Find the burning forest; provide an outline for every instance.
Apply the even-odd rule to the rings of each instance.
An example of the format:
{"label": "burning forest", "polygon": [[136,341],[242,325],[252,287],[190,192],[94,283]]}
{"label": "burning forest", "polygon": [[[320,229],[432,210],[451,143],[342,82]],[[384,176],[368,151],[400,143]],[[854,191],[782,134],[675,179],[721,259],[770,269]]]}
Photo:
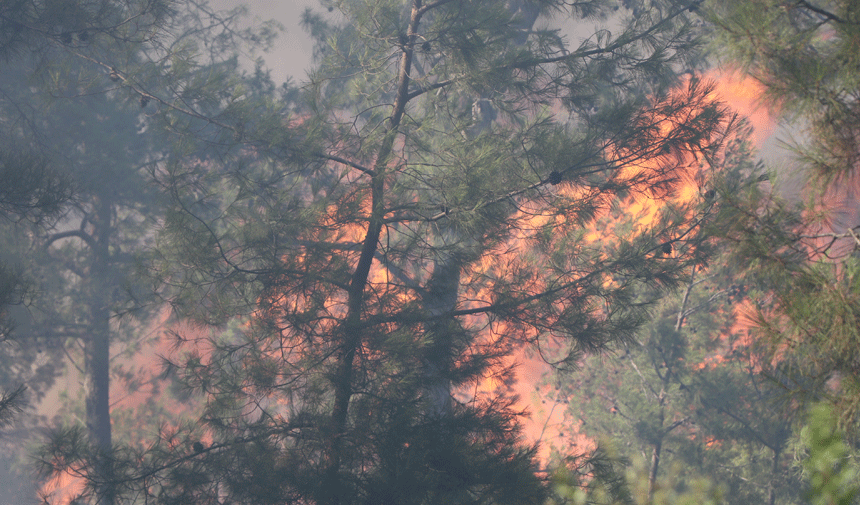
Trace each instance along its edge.
{"label": "burning forest", "polygon": [[[858,419],[857,259],[860,225],[856,202],[859,10],[851,1],[785,3],[777,0],[568,2],[549,0],[326,0],[303,14],[302,23],[314,43],[312,68],[301,82],[274,83],[265,60],[246,57],[271,48],[279,25],[249,23],[243,8],[220,10],[204,2],[97,0],[0,5],[0,159],[3,256],[0,283],[4,371],[0,410],[9,504],[357,504],[806,503],[851,503],[857,493]],[[777,127],[797,133],[790,157],[761,157]]]}

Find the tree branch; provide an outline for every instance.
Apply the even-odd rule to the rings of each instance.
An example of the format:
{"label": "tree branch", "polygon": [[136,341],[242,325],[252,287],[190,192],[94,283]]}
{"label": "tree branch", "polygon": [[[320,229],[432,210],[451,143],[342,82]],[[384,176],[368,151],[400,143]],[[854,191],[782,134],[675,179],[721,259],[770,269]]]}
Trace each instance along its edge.
{"label": "tree branch", "polygon": [[59,232],[48,237],[43,247],[47,250],[51,245],[55,241],[70,237],[77,237],[84,241],[89,247],[93,248],[95,244],[94,238],[81,230],[69,230],[71,231]]}

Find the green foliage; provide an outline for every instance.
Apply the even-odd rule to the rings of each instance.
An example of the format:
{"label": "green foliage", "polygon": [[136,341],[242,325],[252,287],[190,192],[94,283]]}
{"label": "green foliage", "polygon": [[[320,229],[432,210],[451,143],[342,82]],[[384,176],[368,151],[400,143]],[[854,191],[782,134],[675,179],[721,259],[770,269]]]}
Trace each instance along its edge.
{"label": "green foliage", "polygon": [[23,411],[23,396],[26,388],[22,385],[17,388],[9,392],[5,392],[0,393],[0,428],[4,428],[11,423],[15,415]]}
{"label": "green foliage", "polygon": [[572,459],[576,461],[576,471],[556,469],[551,479],[554,494],[546,503],[554,505],[651,505],[655,504],[680,505],[708,504],[715,505],[729,503],[725,487],[714,483],[712,478],[683,468],[683,464],[679,462],[671,463],[655,484],[650,481],[650,465],[641,455],[629,460],[620,459],[617,455],[612,458],[602,445],[587,458]]}
{"label": "green foliage", "polygon": [[[804,183],[804,208],[782,194],[792,192],[783,173],[775,173],[749,184],[745,179],[763,167],[744,167],[744,177],[716,179],[708,200],[719,209],[719,216],[703,234],[713,246],[697,251],[702,267],[692,277],[682,297],[672,297],[656,307],[655,322],[637,337],[641,347],[623,347],[623,354],[590,358],[584,362],[585,378],[576,377],[565,393],[592,399],[582,407],[585,433],[614,437],[623,455],[640,452],[651,456],[650,473],[640,494],[661,503],[674,499],[658,495],[659,469],[667,467],[666,449],[671,448],[674,462],[683,461],[684,473],[710,475],[723,486],[723,499],[731,503],[788,502],[799,500],[797,472],[784,457],[801,437],[817,436],[816,447],[804,464],[807,471],[819,464],[811,498],[826,503],[849,502],[856,487],[827,480],[829,475],[857,479],[843,460],[853,457],[850,447],[833,432],[836,426],[846,430],[849,440],[856,440],[857,410],[855,280],[857,231],[852,210],[828,206],[852,181],[858,158],[857,133],[857,2],[785,2],[762,0],[702,3],[700,13],[713,24],[717,35],[713,56],[733,64],[765,85],[767,103],[789,120],[797,120],[809,141],[793,145],[799,167],[818,178],[817,185]],[[803,427],[806,407],[823,400],[835,411],[829,419],[815,407],[810,425]],[[730,307],[739,300],[745,304],[741,312]],[[768,490],[749,483],[769,481]],[[737,332],[738,325],[751,326],[748,331]],[[712,255],[721,246],[727,254]],[[750,154],[737,149],[743,160]]]}
{"label": "green foliage", "polygon": [[715,479],[707,474],[697,474],[685,468],[683,463],[677,461],[670,464],[664,475],[657,481],[656,485],[652,487],[649,481],[649,464],[641,457],[636,459],[628,470],[628,477],[634,498],[633,503],[640,505],[663,504],[691,505],[698,504],[717,505],[729,503],[730,492]]}
{"label": "green foliage", "polygon": [[[623,458],[647,458],[651,498],[656,504],[667,498],[657,498],[659,484],[669,470],[681,482],[691,483],[706,474],[723,490],[722,503],[796,503],[800,484],[789,460],[794,410],[786,403],[781,389],[768,378],[775,371],[763,358],[768,355],[752,337],[747,325],[752,301],[771,288],[752,272],[736,267],[731,251],[721,250],[716,231],[733,227],[740,218],[734,204],[741,195],[761,193],[760,167],[751,165],[745,137],[741,134],[727,149],[721,172],[708,183],[714,193],[702,192],[696,208],[706,226],[675,247],[698,259],[683,287],[652,306],[652,319],[638,331],[633,341],[610,353],[587,356],[579,369],[556,377],[562,401],[570,404],[569,418],[583,420],[579,432],[594,438],[613,440]],[[629,228],[631,224],[618,216],[615,229]]]}
{"label": "green foliage", "polygon": [[803,463],[810,485],[808,497],[813,505],[848,505],[855,503],[860,489],[860,476],[856,456],[852,454],[837,426],[837,420],[832,409],[826,405],[819,404],[810,409],[808,423],[803,429],[801,435],[809,451]]}
{"label": "green foliage", "polygon": [[[21,277],[28,282],[28,307],[21,311],[15,344],[3,346],[3,384],[28,381],[35,401],[41,399],[64,367],[67,377],[79,372],[83,388],[60,395],[71,402],[54,409],[52,423],[87,426],[90,446],[82,457],[92,456],[87,472],[104,482],[112,473],[105,454],[110,452],[113,425],[121,436],[138,438],[147,418],[165,416],[166,406],[149,398],[134,412],[117,407],[111,419],[110,405],[131,395],[158,394],[158,381],[151,372],[116,360],[127,359],[148,342],[153,305],[150,289],[139,284],[134,277],[137,258],[150,243],[165,202],[149,179],[170,147],[154,135],[161,116],[178,111],[201,118],[206,109],[186,110],[177,104],[190,104],[194,97],[215,93],[192,87],[203,84],[223,91],[226,77],[237,75],[239,40],[265,45],[272,37],[270,24],[259,31],[236,27],[241,9],[223,15],[211,11],[204,1],[192,5],[158,1],[32,2],[28,0],[0,5],[0,55],[4,58],[0,81],[0,175],[4,182],[0,197],[4,229],[4,253],[21,252],[22,276],[10,277],[3,263],[3,282],[12,279],[10,290],[0,293],[5,331],[6,301],[21,301]],[[35,423],[46,424],[33,414],[37,401],[16,425],[16,443],[3,452],[20,459]],[[95,495],[100,502],[112,503],[111,487],[98,483]],[[110,380],[116,379],[114,391],[121,394],[109,398]],[[6,227],[7,218],[19,221]],[[214,51],[207,56],[198,47]]]}
{"label": "green foliage", "polygon": [[71,196],[71,183],[68,177],[50,166],[44,156],[24,149],[17,145],[2,132],[0,136],[0,141],[4,147],[3,151],[0,155],[0,177],[4,182],[0,192],[0,214],[5,219],[29,219],[37,221],[56,215],[59,211],[62,204],[67,202]]}
{"label": "green foliage", "polygon": [[799,398],[807,401],[826,400],[837,408],[841,427],[856,437],[856,428],[860,412],[860,380],[856,372],[858,336],[856,328],[858,309],[857,259],[852,256],[840,261],[838,265],[823,262],[807,265],[795,271],[790,283],[791,291],[778,297],[779,304],[775,315],[760,315],[760,336],[767,339],[774,354],[778,353],[782,356],[778,376],[787,388],[797,393]]}
{"label": "green foliage", "polygon": [[[741,0],[710,3],[705,16],[715,24],[721,51],[718,56],[762,83],[771,109],[803,133],[804,140],[790,146],[796,156],[792,167],[775,173],[775,190],[771,196],[750,194],[733,202],[737,218],[724,234],[732,244],[738,264],[749,265],[749,274],[772,286],[772,291],[759,295],[753,317],[757,330],[755,337],[767,351],[766,359],[776,364],[769,376],[801,405],[824,401],[835,408],[839,424],[851,440],[856,440],[860,402],[857,371],[857,310],[856,211],[835,203],[856,184],[854,173],[858,164],[857,78],[858,32],[858,5],[851,1],[801,2],[789,3],[766,0]],[[792,183],[789,172],[799,174]]]}
{"label": "green foliage", "polygon": [[[732,50],[726,58],[741,65],[745,72],[762,82],[777,111],[803,129],[810,142],[793,146],[803,201],[792,198],[791,191],[776,191],[769,195],[748,194],[731,202],[737,219],[719,234],[728,237],[739,264],[749,265],[749,274],[774,287],[773,292],[760,294],[753,319],[758,328],[756,336],[777,366],[771,377],[801,402],[827,401],[836,407],[843,428],[855,439],[858,411],[858,381],[856,371],[856,292],[855,225],[853,212],[831,204],[851,179],[857,160],[855,100],[849,98],[857,89],[856,75],[847,75],[845,64],[857,56],[856,7],[853,2],[829,2],[817,6],[803,1],[789,6],[771,2],[727,2],[712,12],[720,33]],[[777,190],[790,178],[777,174],[774,183]],[[744,15],[752,9],[762,14],[755,16]]]}
{"label": "green foliage", "polygon": [[815,3],[803,1],[788,4],[777,0],[735,0],[726,2],[709,2],[706,17],[717,26],[719,50],[716,56],[740,67],[744,72],[764,84],[767,101],[789,120],[796,121],[809,140],[798,142],[795,149],[804,165],[826,180],[838,179],[857,167],[859,148],[857,142],[858,122],[856,93],[860,82],[857,72],[860,10],[852,0],[835,0]]}
{"label": "green foliage", "polygon": [[15,321],[9,314],[11,305],[21,305],[25,301],[28,290],[28,286],[24,277],[18,269],[13,269],[5,263],[0,263],[0,343],[4,342],[10,338],[15,326]]}
{"label": "green foliage", "polygon": [[624,469],[629,465],[629,461],[620,457],[617,453],[612,442],[608,441],[600,445],[586,455],[568,455],[563,458],[561,464],[553,464],[554,469],[550,479],[553,494],[547,503],[557,504],[616,503],[628,504],[633,503]]}

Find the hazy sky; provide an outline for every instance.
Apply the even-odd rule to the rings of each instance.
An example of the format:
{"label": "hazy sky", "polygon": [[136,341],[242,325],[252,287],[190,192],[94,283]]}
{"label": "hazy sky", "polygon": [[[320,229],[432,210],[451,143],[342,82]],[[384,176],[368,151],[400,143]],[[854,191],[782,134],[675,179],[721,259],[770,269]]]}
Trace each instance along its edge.
{"label": "hazy sky", "polygon": [[312,44],[309,38],[300,26],[301,13],[309,6],[323,12],[317,0],[219,0],[213,5],[221,5],[230,7],[244,4],[248,6],[252,16],[260,21],[274,19],[284,25],[285,30],[278,38],[271,52],[263,56],[271,70],[274,81],[279,84],[285,81],[290,75],[296,83],[302,81],[311,62]]}
{"label": "hazy sky", "polygon": [[[291,76],[295,84],[302,82],[311,63],[312,43],[300,25],[301,13],[307,8],[312,8],[322,13],[329,14],[320,5],[318,0],[211,0],[214,6],[222,8],[234,7],[243,4],[249,7],[252,17],[259,21],[274,19],[284,25],[285,30],[278,38],[275,45],[269,53],[263,55],[271,71],[274,81],[279,84]],[[787,135],[784,131],[777,128],[773,118],[769,117],[765,109],[756,107],[757,98],[760,91],[751,81],[741,82],[735,80],[736,76],[724,76],[720,71],[713,71],[708,77],[717,79],[720,83],[722,97],[739,109],[741,113],[750,116],[756,128],[755,144],[762,150],[762,155],[773,164],[785,163],[786,151],[780,147],[780,139],[785,139]],[[591,34],[594,28],[585,24],[576,25],[572,24],[564,31],[572,44],[579,43],[577,32]]]}

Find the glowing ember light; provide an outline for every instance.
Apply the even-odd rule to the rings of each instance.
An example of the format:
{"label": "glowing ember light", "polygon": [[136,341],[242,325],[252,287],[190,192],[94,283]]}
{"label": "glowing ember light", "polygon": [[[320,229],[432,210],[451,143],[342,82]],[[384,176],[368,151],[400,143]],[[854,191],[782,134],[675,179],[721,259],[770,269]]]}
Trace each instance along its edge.
{"label": "glowing ember light", "polygon": [[763,101],[765,89],[763,85],[753,79],[743,77],[736,70],[729,69],[725,71],[712,71],[705,75],[716,83],[716,94],[742,115],[748,118],[753,128],[752,139],[755,146],[760,148],[774,133],[777,125],[776,118],[778,111],[770,109]]}
{"label": "glowing ember light", "polygon": [[[535,387],[541,377],[549,372],[549,366],[521,352],[516,355],[516,360],[520,365],[517,382],[512,387],[519,397],[519,407],[530,412],[530,417],[525,421],[524,433],[528,441],[542,443],[538,456],[541,462],[547,462],[551,445],[568,450],[574,446],[580,452],[594,446],[593,442],[577,432],[575,420],[565,419],[564,407],[551,400],[550,386]],[[775,113],[767,109],[761,101],[764,86],[751,79],[745,79],[733,72],[722,73],[714,71],[703,76],[716,82],[714,94],[743,116],[748,117],[753,129],[751,141],[760,148],[776,129]],[[656,224],[667,201],[645,195],[635,195],[627,199],[616,221],[620,222],[622,218],[633,218],[637,221],[636,233],[643,233]],[[713,200],[717,196],[712,188],[707,187],[701,174],[688,173],[674,188],[674,194],[670,201],[683,204],[701,199],[707,202]],[[736,346],[748,344],[749,337],[747,329],[752,325],[750,314],[753,309],[747,300],[734,306],[737,323],[731,331],[746,335],[731,345]],[[602,227],[593,226],[585,232],[584,238],[589,243],[596,243],[614,241],[615,224],[602,221]],[[668,255],[674,254],[673,237],[665,237],[665,241],[660,245],[662,252]],[[699,368],[715,366],[726,358],[719,354],[699,364]],[[503,385],[488,379],[480,389],[487,392]],[[630,169],[628,176],[649,168],[646,162]],[[536,217],[534,224],[536,228],[541,224]],[[550,219],[544,216],[544,222]]]}
{"label": "glowing ember light", "polygon": [[43,499],[45,503],[70,503],[85,491],[86,480],[81,476],[73,475],[68,472],[61,472],[53,475],[42,487],[39,492],[39,496]]}

